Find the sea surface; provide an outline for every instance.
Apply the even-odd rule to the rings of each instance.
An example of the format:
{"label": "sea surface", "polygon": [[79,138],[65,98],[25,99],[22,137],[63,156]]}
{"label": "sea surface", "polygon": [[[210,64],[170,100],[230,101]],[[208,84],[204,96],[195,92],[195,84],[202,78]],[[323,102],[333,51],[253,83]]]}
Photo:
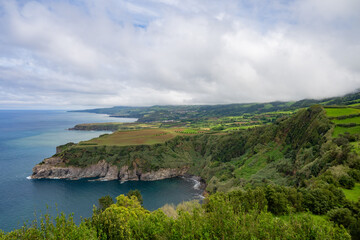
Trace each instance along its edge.
{"label": "sea surface", "polygon": [[140,181],[131,181],[123,183],[119,181],[110,181],[106,182],[82,180],[75,181],[67,180],[35,180],[27,179],[31,174],[34,165],[55,154],[56,146],[70,142],[77,142],[90,139],[109,132],[101,131],[72,131],[66,130],[77,124],[83,123],[106,122],[131,122],[137,119],[111,118],[106,115],[60,111],[7,110],[0,110],[0,229],[6,232],[21,227],[25,221],[31,222],[35,217],[48,212],[52,214],[63,212],[67,214],[74,213],[75,221],[79,222],[81,217],[91,217],[93,205],[97,205],[97,199],[108,194],[114,198],[119,195],[127,193],[130,189],[139,189],[144,199],[144,207],[152,211],[168,203],[178,204],[183,201],[199,198],[201,191],[195,187],[197,184],[195,180],[178,178],[150,182]]}

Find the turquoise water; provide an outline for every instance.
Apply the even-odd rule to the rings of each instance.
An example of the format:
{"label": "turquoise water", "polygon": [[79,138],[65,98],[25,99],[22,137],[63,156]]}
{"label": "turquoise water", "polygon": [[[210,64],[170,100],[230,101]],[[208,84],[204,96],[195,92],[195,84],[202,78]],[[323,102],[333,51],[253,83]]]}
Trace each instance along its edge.
{"label": "turquoise water", "polygon": [[31,175],[33,166],[48,157],[54,154],[56,146],[72,141],[77,142],[95,137],[108,132],[100,131],[68,131],[67,129],[79,123],[127,121],[132,121],[136,119],[126,119],[112,118],[102,115],[87,113],[74,113],[62,111],[17,111],[0,110],[0,229],[7,231],[21,227],[24,222],[33,220],[35,212],[38,215],[47,211],[53,214],[57,212],[74,213],[75,220],[79,221],[80,216],[85,217],[91,216],[93,205],[97,203],[97,199],[108,194],[113,197],[126,193],[131,189],[139,189],[143,195],[145,207],[150,210],[156,209],[167,203],[172,203],[176,204],[191,199],[198,198],[201,192],[194,188],[194,181],[179,178],[148,182],[128,182],[122,183],[118,181],[101,182],[82,180],[77,181],[63,180],[30,180],[26,178]]}

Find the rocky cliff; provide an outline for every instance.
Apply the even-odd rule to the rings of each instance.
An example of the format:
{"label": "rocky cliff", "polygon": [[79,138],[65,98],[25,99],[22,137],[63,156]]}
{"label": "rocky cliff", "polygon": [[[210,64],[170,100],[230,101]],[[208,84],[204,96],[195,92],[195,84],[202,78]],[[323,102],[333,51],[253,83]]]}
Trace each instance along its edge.
{"label": "rocky cliff", "polygon": [[41,163],[35,166],[33,169],[32,179],[68,179],[75,180],[83,178],[96,178],[100,180],[119,180],[123,181],[132,180],[138,180],[149,181],[158,180],[180,176],[183,176],[188,171],[188,167],[177,168],[173,169],[169,168],[158,169],[157,171],[152,171],[146,172],[138,168],[129,169],[129,166],[118,167],[110,164],[104,160],[101,161],[96,164],[88,166],[83,168],[71,166],[66,166],[60,157],[52,157],[47,159],[46,159]]}

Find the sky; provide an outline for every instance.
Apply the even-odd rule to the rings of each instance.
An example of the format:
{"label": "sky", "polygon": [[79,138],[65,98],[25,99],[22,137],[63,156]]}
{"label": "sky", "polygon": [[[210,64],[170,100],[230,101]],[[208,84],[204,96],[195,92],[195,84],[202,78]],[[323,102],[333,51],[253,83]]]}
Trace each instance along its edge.
{"label": "sky", "polygon": [[130,106],[209,104],[282,101],[338,96],[355,91],[360,88],[360,0],[161,0],[44,0],[40,1],[14,0],[0,0],[0,109],[77,109],[126,105]]}

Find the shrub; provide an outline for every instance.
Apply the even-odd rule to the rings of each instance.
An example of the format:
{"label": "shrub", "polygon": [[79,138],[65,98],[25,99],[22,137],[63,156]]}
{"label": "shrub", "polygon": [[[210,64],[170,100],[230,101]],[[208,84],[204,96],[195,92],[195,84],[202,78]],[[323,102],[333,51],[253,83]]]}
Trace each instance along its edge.
{"label": "shrub", "polygon": [[336,208],[338,209],[333,209],[328,212],[327,215],[331,221],[332,221],[347,228],[356,222],[356,220],[352,215],[351,211],[347,208]]}
{"label": "shrub", "polygon": [[351,189],[355,186],[355,182],[351,177],[344,175],[339,179],[339,184],[343,187],[347,189]]}
{"label": "shrub", "polygon": [[127,194],[127,195],[130,199],[131,196],[135,196],[141,205],[142,203],[143,205],[143,198],[139,190],[137,189],[133,190],[130,190]]}

